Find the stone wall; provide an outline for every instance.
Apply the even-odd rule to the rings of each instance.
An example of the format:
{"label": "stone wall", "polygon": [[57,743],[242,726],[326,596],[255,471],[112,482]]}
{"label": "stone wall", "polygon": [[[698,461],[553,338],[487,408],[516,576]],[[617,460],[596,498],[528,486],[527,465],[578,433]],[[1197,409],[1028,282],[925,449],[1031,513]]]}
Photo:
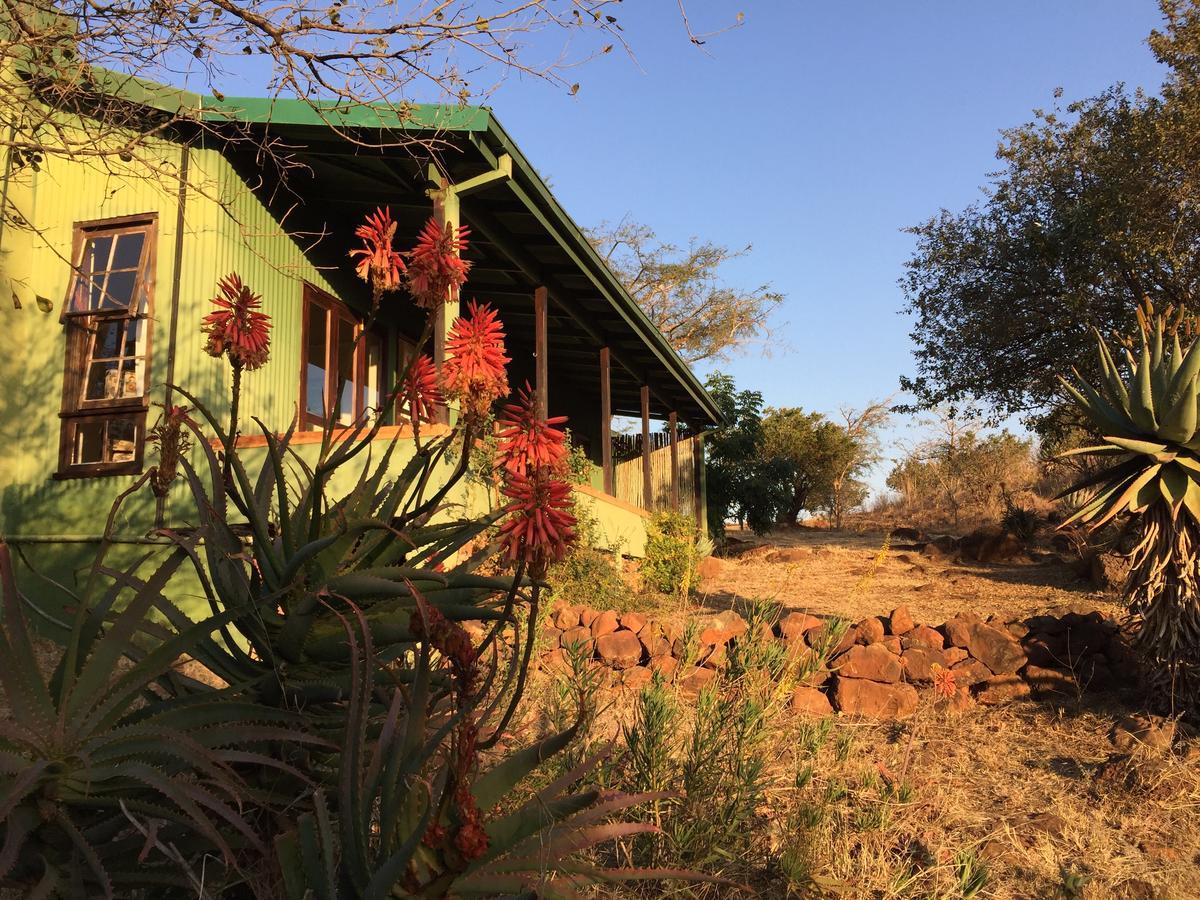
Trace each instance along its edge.
{"label": "stone wall", "polygon": [[1134,681],[1134,661],[1116,623],[1099,612],[1070,612],[1007,622],[964,612],[937,626],[916,622],[905,605],[887,615],[867,618],[848,628],[838,644],[830,649],[826,620],[799,611],[786,614],[768,631],[751,636],[746,620],[732,609],[697,619],[690,663],[685,660],[685,627],[677,622],[660,622],[636,612],[599,611],[571,606],[554,607],[542,632],[542,666],[553,669],[569,666],[568,647],[576,644],[599,666],[610,670],[611,683],[638,690],[658,672],[678,685],[681,694],[695,696],[725,667],[728,649],[737,642],[751,640],[782,642],[811,675],[795,688],[792,703],[797,710],[821,714],[834,711],[877,718],[904,718],[916,712],[920,690],[930,687],[938,674],[950,708],[957,711],[1030,697],[1073,698],[1086,691],[1106,691]]}

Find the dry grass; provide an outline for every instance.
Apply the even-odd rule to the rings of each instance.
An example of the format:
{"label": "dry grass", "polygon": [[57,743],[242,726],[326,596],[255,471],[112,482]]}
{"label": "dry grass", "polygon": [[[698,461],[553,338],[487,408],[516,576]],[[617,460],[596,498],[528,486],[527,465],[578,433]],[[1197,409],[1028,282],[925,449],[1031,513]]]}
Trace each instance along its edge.
{"label": "dry grass", "polygon": [[[771,786],[756,832],[756,858],[731,866],[729,873],[753,885],[762,897],[788,897],[788,885],[774,860],[799,835],[787,832],[785,818],[801,804],[824,805],[824,818],[807,838],[815,874],[841,885],[839,895],[852,898],[963,897],[963,861],[980,860],[987,869],[986,883],[975,896],[983,898],[1159,898],[1177,900],[1200,897],[1200,741],[1191,733],[1180,737],[1172,754],[1141,749],[1131,757],[1117,752],[1109,737],[1115,723],[1138,709],[1136,698],[1083,696],[1061,703],[1026,701],[975,710],[955,719],[925,696],[918,717],[903,723],[870,723],[835,717],[831,733],[811,759],[803,749],[812,724],[786,711],[774,720],[769,750]],[[769,537],[772,545],[810,550],[796,562],[769,562],[760,554],[728,562],[688,609],[673,601],[658,601],[651,610],[662,616],[742,605],[752,598],[774,598],[786,608],[857,620],[907,603],[917,621],[937,624],[963,609],[1012,619],[1047,610],[1116,610],[1111,600],[1080,583],[1067,565],[1029,562],[993,566],[934,563],[911,551],[883,552],[883,534],[834,534],[794,529]],[[609,695],[604,731],[628,715],[633,698]],[[911,788],[909,802],[882,799],[887,784]],[[795,774],[811,762],[813,782],[797,789]]]}

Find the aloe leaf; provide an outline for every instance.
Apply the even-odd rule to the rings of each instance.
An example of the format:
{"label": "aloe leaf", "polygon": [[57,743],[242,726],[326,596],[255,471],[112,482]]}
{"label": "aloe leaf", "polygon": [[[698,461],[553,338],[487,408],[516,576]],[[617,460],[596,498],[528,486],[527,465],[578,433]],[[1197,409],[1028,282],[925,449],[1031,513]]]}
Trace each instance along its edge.
{"label": "aloe leaf", "polygon": [[1143,458],[1134,457],[1088,476],[1065,489],[1052,499],[1062,499],[1098,484],[1110,484],[1134,475],[1143,469],[1147,463]]}
{"label": "aloe leaf", "polygon": [[1120,513],[1129,509],[1131,501],[1138,496],[1139,491],[1153,479],[1157,476],[1162,467],[1161,464],[1153,464],[1132,481],[1109,507],[1107,512],[1096,521],[1094,527],[1098,528]]}
{"label": "aloe leaf", "polygon": [[1133,421],[1140,428],[1148,432],[1155,432],[1157,427],[1152,386],[1150,353],[1148,345],[1143,341],[1141,359],[1136,371],[1130,410]]}
{"label": "aloe leaf", "polygon": [[1161,475],[1158,484],[1162,496],[1170,506],[1176,509],[1183,501],[1191,480],[1183,469],[1174,465],[1165,465],[1161,471]]}
{"label": "aloe leaf", "polygon": [[0,627],[0,684],[14,713],[30,722],[52,722],[54,718],[53,706],[48,689],[41,676],[21,603],[12,558],[7,544],[0,540],[0,589],[4,617]]}
{"label": "aloe leaf", "polygon": [[569,745],[577,733],[580,726],[579,721],[568,729],[547,737],[531,746],[512,754],[487,772],[478,777],[473,786],[472,793],[479,808],[485,813],[493,808],[512,788],[544,762]]}
{"label": "aloe leaf", "polygon": [[1177,400],[1165,414],[1159,432],[1166,439],[1176,443],[1185,443],[1195,437],[1197,424],[1197,381],[1193,380],[1184,385]]}

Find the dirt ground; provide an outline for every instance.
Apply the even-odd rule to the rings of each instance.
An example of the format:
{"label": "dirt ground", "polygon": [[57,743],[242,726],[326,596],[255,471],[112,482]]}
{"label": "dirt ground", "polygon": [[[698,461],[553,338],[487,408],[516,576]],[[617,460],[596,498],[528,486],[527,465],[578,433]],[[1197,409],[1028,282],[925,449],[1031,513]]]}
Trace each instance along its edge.
{"label": "dirt ground", "polygon": [[[1182,725],[1172,751],[1136,747],[1126,754],[1111,741],[1115,724],[1142,711],[1141,699],[1128,689],[1117,695],[1083,695],[1063,702],[1021,701],[998,707],[981,707],[959,716],[923,706],[913,721],[878,725],[835,717],[834,736],[814,758],[817,783],[848,785],[851,796],[899,772],[912,787],[913,801],[889,807],[884,825],[867,833],[835,822],[821,827],[814,853],[823,876],[840,883],[843,897],[1133,898],[1200,899],[1200,741]],[[719,575],[705,582],[697,602],[704,608],[737,608],[753,598],[777,600],[784,608],[857,621],[907,603],[916,621],[936,625],[962,610],[1014,619],[1045,611],[1119,611],[1111,599],[1080,580],[1071,567],[1049,556],[999,565],[933,562],[914,551],[886,546],[884,533],[837,533],[788,528],[767,538],[775,548],[800,548],[790,561],[773,561],[765,550],[724,561]],[[778,742],[777,792],[788,792],[802,739],[807,724],[781,721]],[[976,859],[987,868],[985,883],[973,894],[968,870]],[[762,896],[783,896],[786,889],[764,885]]]}

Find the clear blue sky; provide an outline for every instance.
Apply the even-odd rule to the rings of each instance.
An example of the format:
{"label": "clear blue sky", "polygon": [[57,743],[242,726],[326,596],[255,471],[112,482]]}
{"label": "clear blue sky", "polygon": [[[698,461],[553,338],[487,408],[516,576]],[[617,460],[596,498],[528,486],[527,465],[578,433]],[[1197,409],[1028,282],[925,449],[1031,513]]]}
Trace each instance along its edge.
{"label": "clear blue sky", "polygon": [[617,53],[578,69],[581,90],[575,98],[540,83],[511,79],[490,100],[498,116],[580,225],[631,216],[653,226],[664,239],[684,243],[693,235],[734,246],[753,244],[753,254],[728,266],[729,280],[753,284],[769,281],[789,298],[779,314],[781,348],[766,358],[757,351],[722,365],[744,387],[760,389],[769,405],[796,405],[825,412],[894,393],[899,375],[914,369],[898,279],[913,243],[901,230],[944,208],[957,209],[978,198],[987,172],[994,170],[998,130],[1027,121],[1033,108],[1051,106],[1055,87],[1064,88],[1064,100],[1088,96],[1117,81],[1157,89],[1162,75],[1144,40],[1160,20],[1155,0],[1010,0],[1006,2],[805,2],[801,0],[693,1],[686,5],[696,30],[719,27],[743,9],[744,26],[711,39],[702,51],[688,43],[673,1],[624,3],[622,21],[641,68]]}

